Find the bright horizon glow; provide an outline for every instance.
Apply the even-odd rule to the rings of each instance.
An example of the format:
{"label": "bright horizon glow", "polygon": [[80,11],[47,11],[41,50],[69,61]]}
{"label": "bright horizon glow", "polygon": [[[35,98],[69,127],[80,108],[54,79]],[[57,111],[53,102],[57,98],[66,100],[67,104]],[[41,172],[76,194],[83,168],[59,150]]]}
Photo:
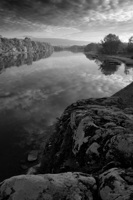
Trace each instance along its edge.
{"label": "bright horizon glow", "polygon": [[[25,37],[38,38],[42,39],[40,38],[46,38],[50,39],[48,38],[55,39],[63,39],[75,41],[93,42],[97,42],[95,43],[101,42],[102,39],[103,41],[103,39],[107,34],[111,33],[116,34],[113,32],[109,32],[100,36],[94,36],[94,34],[89,36],[89,32],[88,34],[88,36],[86,32],[87,37],[86,35],[86,38],[84,35],[80,34],[80,36],[76,36],[76,33],[74,37],[72,36],[71,38],[71,34],[66,36],[62,36],[58,37],[53,35],[53,37],[51,34],[51,36],[47,34],[45,34],[45,32],[41,34],[39,33],[25,33],[25,35],[23,34],[14,33],[10,33],[6,34],[6,33],[2,35],[3,37],[12,38],[16,37],[17,38],[21,38],[23,39]],[[118,35],[121,41],[124,42],[128,42],[129,38],[133,35],[131,34],[127,36],[126,34],[122,36],[117,34],[115,35]]]}

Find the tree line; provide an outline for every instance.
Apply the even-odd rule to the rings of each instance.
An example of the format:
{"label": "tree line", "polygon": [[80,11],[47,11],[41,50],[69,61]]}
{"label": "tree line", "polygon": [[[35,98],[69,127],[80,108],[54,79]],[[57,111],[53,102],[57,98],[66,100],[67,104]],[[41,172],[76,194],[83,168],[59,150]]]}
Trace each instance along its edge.
{"label": "tree line", "polygon": [[113,34],[109,33],[111,34],[106,35],[103,40],[99,43],[98,44],[94,43],[91,43],[86,46],[84,50],[86,52],[92,51],[102,54],[112,55],[117,54],[131,54],[132,56],[133,52],[133,36],[130,37],[128,41],[128,43],[125,43],[121,41],[117,35]]}
{"label": "tree line", "polygon": [[53,52],[53,47],[48,43],[44,42],[32,41],[30,38],[26,37],[23,39],[12,38],[10,39],[0,36],[0,55],[12,55],[20,53],[24,53],[39,52]]}

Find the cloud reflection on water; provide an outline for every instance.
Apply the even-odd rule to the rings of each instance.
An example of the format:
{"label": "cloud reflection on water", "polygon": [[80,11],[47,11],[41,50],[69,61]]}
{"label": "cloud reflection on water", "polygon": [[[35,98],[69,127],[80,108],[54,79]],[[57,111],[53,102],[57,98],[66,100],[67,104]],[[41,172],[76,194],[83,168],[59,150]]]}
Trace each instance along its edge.
{"label": "cloud reflection on water", "polygon": [[[60,58],[54,57],[48,60],[43,60],[38,63],[36,63],[32,66],[22,66],[22,68],[11,68],[7,70],[7,73],[1,75],[1,81],[3,88],[3,92],[0,93],[0,97],[1,109],[12,109],[16,108],[23,109],[32,109],[33,104],[39,102],[40,104],[50,100],[48,98],[55,98],[55,102],[57,96],[65,96],[69,104],[78,99],[83,98],[98,97],[109,96],[113,94],[130,83],[132,80],[132,75],[128,75],[120,74],[122,72],[118,70],[118,74],[113,74],[109,76],[106,76],[100,72],[98,67],[93,61],[85,60],[81,54],[80,56],[69,57],[69,61],[64,57]],[[3,97],[5,93],[5,98]],[[1,89],[2,92],[2,86]]]}
{"label": "cloud reflection on water", "polygon": [[[51,58],[39,60],[31,65],[27,65],[25,61],[23,66],[6,68],[0,75],[0,126],[0,139],[1,157],[4,160],[0,160],[3,164],[0,169],[2,175],[6,172],[8,177],[16,174],[14,166],[17,166],[16,161],[19,166],[20,153],[19,153],[22,148],[21,156],[23,157],[25,151],[25,146],[41,140],[42,142],[42,136],[48,137],[50,133],[49,128],[56,120],[56,117],[59,117],[67,106],[76,100],[85,98],[109,96],[113,94],[130,83],[133,79],[133,74],[132,70],[127,76],[124,72],[124,65],[120,66],[115,74],[106,76],[99,70],[99,66],[92,60],[87,59],[83,54],[69,54],[69,56],[65,56],[65,52],[54,55]],[[18,155],[18,161],[15,160]],[[10,163],[7,167],[7,162]],[[8,156],[10,151],[10,158]]]}

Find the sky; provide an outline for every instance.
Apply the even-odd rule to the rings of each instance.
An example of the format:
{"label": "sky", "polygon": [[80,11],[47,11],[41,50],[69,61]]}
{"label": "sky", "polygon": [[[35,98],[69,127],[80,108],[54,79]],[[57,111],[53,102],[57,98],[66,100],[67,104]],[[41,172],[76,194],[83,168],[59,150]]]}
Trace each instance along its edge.
{"label": "sky", "polygon": [[94,42],[100,42],[107,34],[111,33],[115,34],[119,36],[121,40],[127,42],[129,38],[133,35],[133,0],[0,0],[0,34],[5,37],[16,37],[29,36],[43,38],[61,38],[66,39],[87,41]]}

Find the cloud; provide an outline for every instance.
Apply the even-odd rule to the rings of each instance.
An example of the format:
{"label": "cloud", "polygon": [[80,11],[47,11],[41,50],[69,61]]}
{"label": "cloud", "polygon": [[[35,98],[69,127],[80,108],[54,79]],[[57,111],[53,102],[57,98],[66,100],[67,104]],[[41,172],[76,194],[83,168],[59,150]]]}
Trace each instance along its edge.
{"label": "cloud", "polygon": [[[115,27],[117,29],[118,26],[122,27],[127,25],[123,23],[132,23],[133,21],[133,4],[132,0],[125,0],[127,1],[121,0],[22,0],[24,1],[16,0],[0,0],[0,32],[9,31],[7,30],[13,31],[17,30],[19,32],[23,31],[31,32],[35,32],[39,33],[40,32],[46,33],[54,31],[57,32],[56,37],[58,36],[59,27],[63,29],[59,31],[63,33],[65,29],[67,30],[66,35],[76,33],[73,29],[77,30],[78,35],[82,31],[88,30],[93,31],[103,29]],[[60,35],[64,36],[64,33],[60,34]],[[72,31],[69,31],[71,27]]]}

